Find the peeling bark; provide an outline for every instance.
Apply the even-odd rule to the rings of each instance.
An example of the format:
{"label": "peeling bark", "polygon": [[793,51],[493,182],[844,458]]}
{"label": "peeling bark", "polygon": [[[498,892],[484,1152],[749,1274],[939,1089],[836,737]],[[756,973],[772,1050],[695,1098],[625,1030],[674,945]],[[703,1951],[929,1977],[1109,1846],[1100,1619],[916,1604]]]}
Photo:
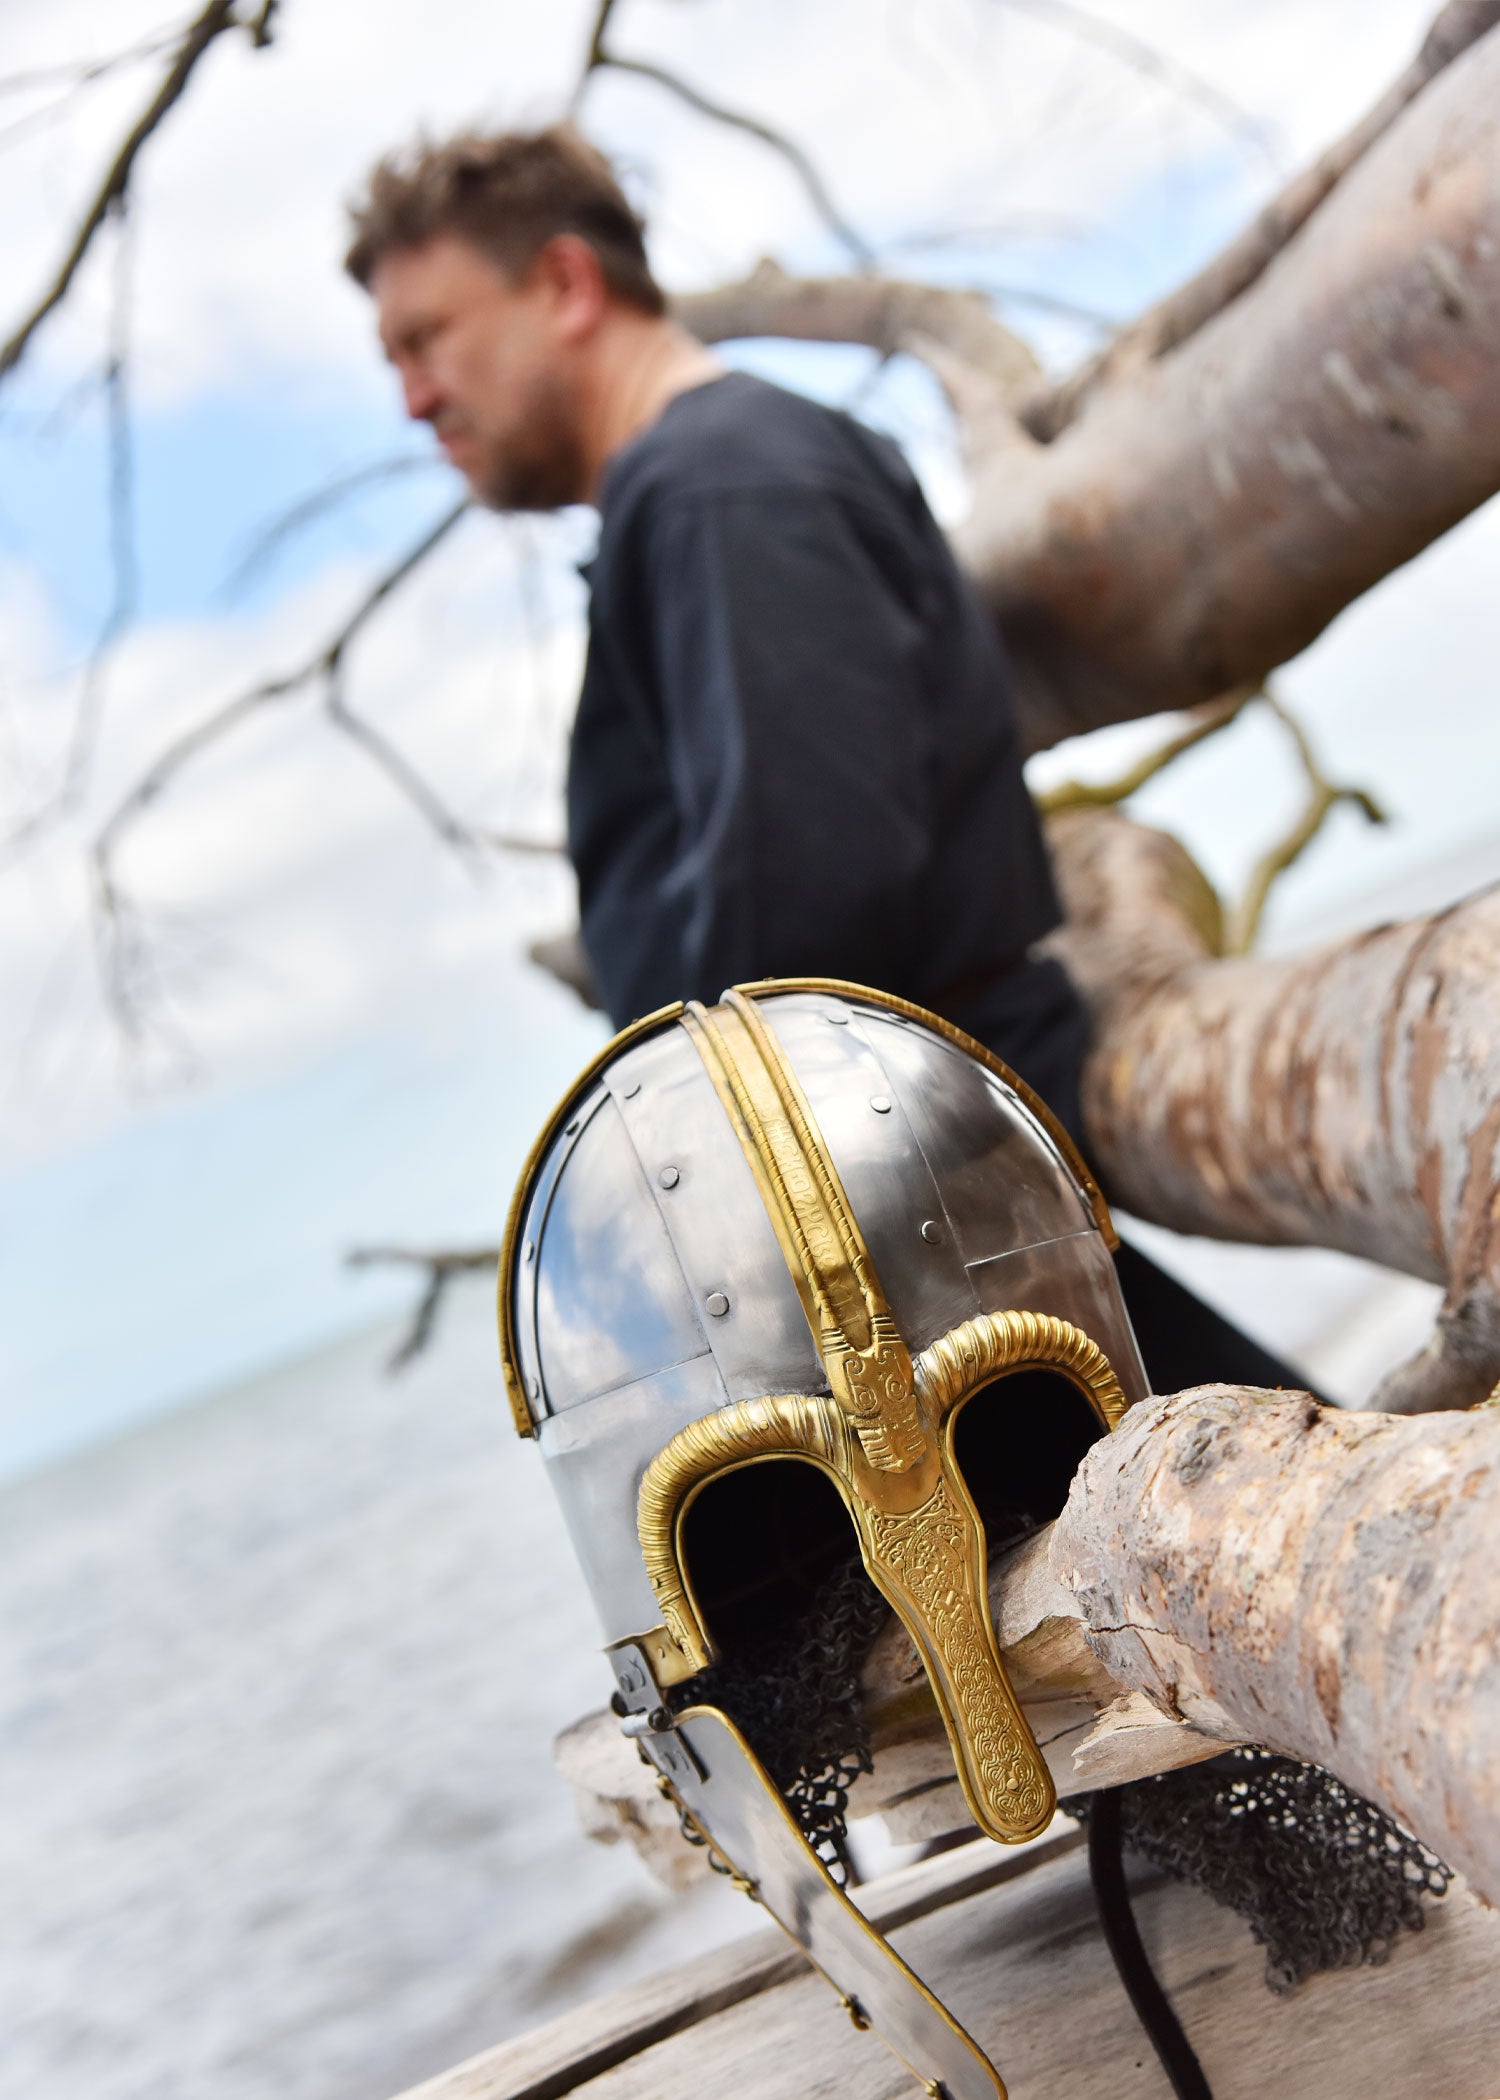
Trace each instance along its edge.
{"label": "peeling bark", "polygon": [[[1084,1458],[1058,1522],[991,1573],[991,1601],[998,1639],[1032,1723],[1047,1710],[1040,1693],[1081,1698],[1098,1716],[1065,1792],[1173,1766],[1231,1743],[1251,1742],[1328,1769],[1415,1834],[1492,1902],[1500,1893],[1500,1574],[1492,1545],[1500,1525],[1500,1410],[1412,1422],[1322,1408],[1307,1395],[1210,1386],[1141,1404]],[[941,1781],[951,1766],[935,1706],[913,1695],[916,1658],[902,1628],[884,1633],[865,1675],[877,1768],[854,1792],[854,1813],[883,1809]],[[908,1710],[899,1733],[890,1722],[904,1693]]]}
{"label": "peeling bark", "polygon": [[1500,0],[1450,0],[1435,19],[1411,63],[1365,115],[1258,212],[1243,232],[1193,277],[1121,330],[1103,350],[1060,384],[1037,387],[1020,405],[1021,420],[1034,436],[1050,440],[1075,419],[1090,396],[1165,354],[1187,339],[1251,285],[1347,173],[1429,82],[1464,50],[1500,22]]}
{"label": "peeling bark", "polygon": [[[1002,1657],[1063,1796],[1177,1767],[1245,1741],[1324,1767],[1408,1828],[1490,1900],[1500,1900],[1500,1610],[1500,1408],[1415,1421],[1322,1408],[1307,1395],[1212,1386],[1140,1404],[1084,1458],[1058,1521],[990,1569],[991,1608]],[[968,1826],[941,1719],[906,1631],[893,1620],[874,1648],[862,1676],[876,1767],[851,1793],[850,1814],[882,1813],[904,1839]],[[675,1829],[611,1717],[600,1713],[559,1739],[557,1757],[585,1797],[585,1826],[606,1841],[628,1835],[662,1877],[682,1873]]]}
{"label": "peeling bark", "polygon": [[[1000,622],[1017,671],[1023,741],[1032,750],[1102,724],[1213,699],[1264,675],[1308,645],[1344,607],[1500,490],[1500,44],[1494,0],[1455,0],[1439,17],[1422,52],[1364,122],[1304,174],[1206,271],[1126,333],[1100,364],[1057,389],[1040,392],[1028,354],[975,294],[867,277],[799,281],[766,264],[741,283],[679,301],[678,316],[706,339],[771,333],[910,350],[933,365],[957,411],[974,475],[974,507],[954,542]],[[1061,435],[1039,444],[1029,423]]]}
{"label": "peeling bark", "polygon": [[1024,734],[1031,749],[1099,724],[1211,698],[1266,673],[1308,645],[1341,609],[1500,489],[1500,31],[1492,31],[1441,73],[1350,172],[1250,288],[1187,341],[1128,381],[1100,389],[1056,442],[1022,452],[1008,444],[977,475],[972,515],[955,539],[1005,632],[1021,680]]}
{"label": "peeling bark", "polygon": [[1163,1713],[1226,1739],[1245,1738],[1326,1768],[1395,1817],[1490,1900],[1500,1900],[1500,1576],[1493,1545],[1500,1526],[1500,1411],[1410,1421],[1322,1409],[1307,1396],[1212,1386],[1139,1406],[1085,1457],[1048,1547],[1051,1572],[1076,1601],[1090,1647],[1121,1686],[1146,1694]]}
{"label": "peeling bark", "polygon": [[1447,1287],[1438,1330],[1428,1350],[1383,1388],[1374,1404],[1402,1411],[1473,1405],[1500,1379],[1500,888],[1482,892],[1435,916],[1376,928],[1287,960],[1223,959],[1215,955],[1218,900],[1178,841],[1107,811],[1075,811],[1049,818],[1048,834],[1067,918],[1053,941],[1092,1009],[1095,1034],[1082,1085],[1088,1149],[1111,1197],[1139,1216],[1183,1232],[1261,1244],[1318,1245],[1344,1250]]}

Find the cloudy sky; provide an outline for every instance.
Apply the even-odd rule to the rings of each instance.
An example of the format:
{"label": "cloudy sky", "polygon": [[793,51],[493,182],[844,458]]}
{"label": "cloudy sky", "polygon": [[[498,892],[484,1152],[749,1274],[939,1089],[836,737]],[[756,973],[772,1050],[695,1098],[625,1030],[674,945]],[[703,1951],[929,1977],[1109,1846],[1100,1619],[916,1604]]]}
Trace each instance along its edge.
{"label": "cloudy sky", "polygon": [[[103,1013],[88,893],[88,841],[166,741],[230,698],[310,656],[381,569],[454,500],[452,477],[401,419],[360,295],[339,276],[343,205],[376,153],[421,131],[553,117],[575,89],[589,6],[284,0],[271,49],[224,37],[141,160],[125,244],[110,233],[0,399],[0,821],[11,827],[59,780],[86,660],[113,597],[101,365],[124,316],[132,433],[135,614],[104,675],[101,730],[84,806],[1,867],[0,1466],[34,1463],[134,1415],[246,1374],[399,1303],[399,1280],[344,1275],[340,1255],[358,1241],[492,1238],[528,1136],[599,1030],[521,960],[527,939],[569,921],[567,878],[544,859],[505,859],[480,876],[442,852],[382,774],[320,718],[313,690],[268,707],[179,780],[122,844],[118,875],[139,917],[145,1051],[131,1054]],[[620,0],[614,44],[784,128],[815,151],[831,193],[888,267],[983,286],[1057,366],[1209,254],[1280,179],[1362,110],[1408,58],[1431,10],[1414,0],[1091,0],[1084,22],[1058,0]],[[1374,788],[1399,822],[1375,835],[1342,818],[1279,898],[1273,938],[1354,921],[1377,901],[1425,902],[1496,872],[1491,601],[1500,527],[1489,511],[1351,611],[1284,679],[1332,769]],[[517,525],[476,516],[365,633],[349,661],[349,694],[469,821],[539,839],[559,836],[558,780],[578,663],[584,516]],[[1,331],[45,283],[78,205],[155,83],[160,57],[117,68],[68,101],[50,68],[105,57],[171,26],[157,0],[11,0],[0,61]],[[634,78],[599,76],[580,110],[649,215],[658,270],[673,288],[712,283],[770,252],[792,268],[837,268],[844,256],[780,160]],[[1272,728],[1254,723],[1179,768],[1141,808],[1184,829],[1228,887],[1295,805],[1296,782]],[[940,508],[956,512],[963,490],[933,390],[898,365],[874,386],[861,354],[746,346],[746,362],[867,412],[911,444]],[[387,463],[346,502],[268,544],[264,528],[312,493]],[[1111,765],[1134,730],[1052,763]]]}

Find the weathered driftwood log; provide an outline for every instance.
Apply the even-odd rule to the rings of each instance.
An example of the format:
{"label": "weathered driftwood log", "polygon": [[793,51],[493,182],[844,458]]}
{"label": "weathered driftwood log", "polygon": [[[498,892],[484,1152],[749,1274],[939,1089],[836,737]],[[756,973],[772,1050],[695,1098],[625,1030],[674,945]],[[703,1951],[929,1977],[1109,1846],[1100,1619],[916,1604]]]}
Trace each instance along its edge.
{"label": "weathered driftwood log", "polygon": [[[1141,1405],[1084,1459],[1059,1521],[991,1570],[991,1603],[1002,1655],[1064,1796],[1194,1761],[1243,1740],[1325,1767],[1398,1819],[1493,1901],[1500,1893],[1500,1631],[1500,1409],[1414,1420],[1322,1409],[1307,1396],[1212,1386]],[[942,1725],[908,1637],[894,1622],[873,1650],[863,1678],[876,1769],[853,1789],[851,1814],[897,1813],[897,1835],[917,1838],[964,1824]],[[630,1837],[666,1880],[680,1880],[685,1863],[672,1819],[606,1715],[567,1732],[559,1758],[584,1795],[594,1835]]]}
{"label": "weathered driftwood log", "polygon": [[1206,699],[1263,674],[1307,646],[1342,608],[1500,489],[1500,33],[1492,31],[1439,75],[1344,178],[1248,290],[1189,339],[1129,381],[1101,388],[1051,446],[1018,437],[981,461],[960,548],[996,612],[1020,671],[1031,745],[1102,723]]}
{"label": "weathered driftwood log", "polygon": [[1083,1085],[1088,1148],[1112,1199],[1141,1216],[1180,1231],[1262,1244],[1314,1244],[1346,1250],[1447,1287],[1436,1331],[1423,1355],[1388,1379],[1371,1404],[1400,1411],[1473,1405],[1500,1379],[1500,889],[1482,892],[1434,916],[1376,928],[1287,960],[1218,959],[1216,898],[1179,842],[1109,811],[1067,811],[1048,820],[1048,835],[1068,919],[1054,941],[1092,1008],[1095,1035]]}
{"label": "weathered driftwood log", "polygon": [[[799,283],[772,269],[678,307],[704,337],[779,332],[910,349],[935,365],[965,425],[975,502],[955,541],[1000,620],[1019,673],[1023,735],[1030,749],[1109,722],[1207,700],[1264,674],[1309,644],[1341,609],[1500,489],[1500,37],[1490,0],[1461,0],[1443,11],[1423,52],[1353,134],[1339,143],[1198,279],[1142,321],[1113,359],[1050,396],[1039,393],[1013,337],[966,295],[866,278]],[[1014,410],[1040,429],[1066,423],[1052,443],[1038,443]]]}
{"label": "weathered driftwood log", "polygon": [[1093,358],[1059,384],[1037,384],[1018,406],[1021,420],[1034,436],[1051,439],[1074,420],[1091,394],[1154,361],[1187,339],[1249,287],[1354,165],[1441,70],[1500,21],[1500,0],[1447,0],[1408,66],[1363,116],[1257,212],[1246,228],[1201,270],[1126,326]]}
{"label": "weathered driftwood log", "polygon": [[[1076,1607],[1058,1592],[1042,1542],[992,1570],[992,1607],[1007,1669],[1061,1798],[1165,1771],[1221,1753],[1225,1743],[1164,1712],[1142,1693],[1124,1692],[1089,1646]],[[863,1675],[875,1770],[855,1784],[849,1804],[852,1818],[881,1814],[896,1843],[918,1842],[972,1827],[928,1681],[907,1634],[894,1618],[877,1642]],[[582,1717],[553,1741],[553,1760],[573,1787],[583,1832],[598,1843],[630,1843],[662,1885],[677,1890],[710,1872],[705,1852],[684,1843],[675,1811],[611,1713],[602,1710]]]}
{"label": "weathered driftwood log", "polygon": [[[1417,1835],[1491,1900],[1500,1899],[1500,1617],[1500,1410],[1409,1420],[1323,1409],[1306,1396],[1211,1386],[1139,1406],[1085,1458],[1058,1523],[996,1573],[994,1615],[1012,1668],[1023,1658],[1059,1683],[1076,1681],[1079,1639],[1104,1670],[1104,1685],[1148,1700],[1162,1718],[1223,1742],[1249,1740],[1330,1770]],[[866,1676],[875,1724],[910,1687],[913,1666],[893,1636]],[[938,1771],[940,1724],[933,1713],[926,1730]]]}

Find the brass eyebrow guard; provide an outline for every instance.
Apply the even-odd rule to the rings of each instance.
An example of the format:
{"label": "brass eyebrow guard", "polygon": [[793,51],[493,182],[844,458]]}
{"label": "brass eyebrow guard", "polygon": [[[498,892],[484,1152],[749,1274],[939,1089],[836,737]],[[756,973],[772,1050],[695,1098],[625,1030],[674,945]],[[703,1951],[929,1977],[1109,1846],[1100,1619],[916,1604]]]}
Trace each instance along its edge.
{"label": "brass eyebrow guard", "polygon": [[999,1374],[1028,1367],[1057,1369],[1078,1384],[1108,1430],[1125,1410],[1123,1392],[1103,1352],[1080,1330],[1051,1316],[1021,1311],[980,1315],[910,1357],[806,1099],[774,1036],[749,997],[733,991],[715,1013],[690,1005],[683,1018],[738,1134],[804,1306],[829,1382],[830,1394],[770,1396],[732,1404],[678,1432],[646,1469],[639,1496],[637,1528],[668,1638],[657,1649],[667,1682],[680,1682],[708,1664],[712,1651],[683,1560],[680,1529],[688,1506],[709,1480],[746,1465],[784,1457],[815,1463],[833,1479],[854,1523],[865,1567],[916,1643],[945,1723],[966,1801],[979,1828],[1002,1842],[1019,1842],[1044,1828],[1056,1806],[1052,1781],[1004,1672],[988,1611],[985,1532],[952,1456],[953,1421],[964,1403]]}
{"label": "brass eyebrow guard", "polygon": [[923,1433],[924,1455],[900,1474],[873,1477],[854,1427],[837,1401],[824,1396],[775,1396],[731,1405],[681,1431],[656,1457],[643,1477],[637,1517],[646,1566],[676,1653],[668,1674],[677,1682],[709,1664],[713,1654],[680,1551],[682,1521],[694,1497],[709,1481],[746,1465],[791,1457],[815,1464],[832,1478],[853,1519],[865,1567],[910,1634],[922,1658],[948,1734],[965,1799],[979,1829],[1001,1842],[1020,1842],[1044,1829],[1055,1808],[1054,1786],[1001,1663],[988,1608],[984,1532],[952,1457],[952,1423],[965,1401],[996,1376],[1024,1368],[1054,1368],[1078,1383],[1107,1429],[1112,1429],[1125,1408],[1122,1390],[1102,1351],[1080,1330],[1051,1316],[1016,1311],[969,1320],[920,1354],[913,1365],[915,1412]]}

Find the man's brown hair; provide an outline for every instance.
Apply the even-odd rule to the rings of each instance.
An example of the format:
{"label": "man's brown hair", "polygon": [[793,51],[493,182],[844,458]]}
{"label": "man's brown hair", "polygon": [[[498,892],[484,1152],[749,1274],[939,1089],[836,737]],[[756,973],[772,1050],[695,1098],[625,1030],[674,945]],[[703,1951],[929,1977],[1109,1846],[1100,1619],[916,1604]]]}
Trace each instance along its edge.
{"label": "man's brown hair", "polygon": [[513,277],[522,275],[543,245],[557,234],[572,233],[586,241],[598,257],[607,287],[619,298],[655,316],[665,312],[665,298],[649,270],[641,224],[626,199],[607,160],[570,127],[559,124],[534,133],[485,135],[469,131],[440,144],[420,143],[410,154],[385,156],[372,171],[365,196],[350,208],[354,238],[344,261],[348,273],[366,289],[378,262],[390,251],[418,246],[444,232],[463,237]]}

